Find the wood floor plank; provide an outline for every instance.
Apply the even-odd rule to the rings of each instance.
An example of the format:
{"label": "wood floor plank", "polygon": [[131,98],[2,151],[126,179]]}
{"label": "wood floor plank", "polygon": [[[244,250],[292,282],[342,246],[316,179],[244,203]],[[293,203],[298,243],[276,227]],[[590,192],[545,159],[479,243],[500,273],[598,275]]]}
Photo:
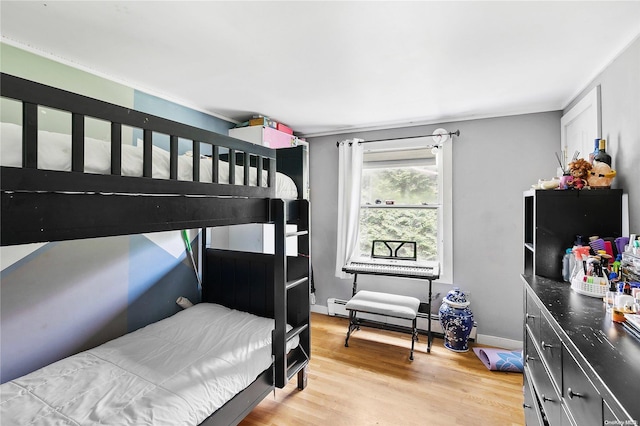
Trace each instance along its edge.
{"label": "wood floor plank", "polygon": [[355,332],[350,339],[348,349],[344,345],[348,320],[314,313],[311,321],[312,355],[308,375],[308,387],[302,391],[297,390],[295,380],[263,401],[242,421],[241,426],[262,426],[307,425],[313,426],[408,425],[448,426],[455,425],[524,425],[522,383],[522,374],[517,373],[489,371],[471,350],[465,353],[455,353],[444,348],[442,339],[435,339],[430,353],[426,353],[426,336],[421,336],[416,348],[413,361],[409,361],[410,335],[364,328]]}

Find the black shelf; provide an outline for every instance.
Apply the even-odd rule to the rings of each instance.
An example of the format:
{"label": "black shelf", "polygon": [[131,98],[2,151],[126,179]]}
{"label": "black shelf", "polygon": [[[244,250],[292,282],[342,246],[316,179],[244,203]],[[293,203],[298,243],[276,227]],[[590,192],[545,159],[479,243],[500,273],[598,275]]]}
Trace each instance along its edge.
{"label": "black shelf", "polygon": [[586,243],[589,236],[595,235],[614,238],[622,236],[622,189],[593,189],[591,190],[531,190],[524,193],[523,207],[524,225],[524,257],[523,273],[562,280],[562,258],[566,249],[572,247],[577,235],[582,235]]}

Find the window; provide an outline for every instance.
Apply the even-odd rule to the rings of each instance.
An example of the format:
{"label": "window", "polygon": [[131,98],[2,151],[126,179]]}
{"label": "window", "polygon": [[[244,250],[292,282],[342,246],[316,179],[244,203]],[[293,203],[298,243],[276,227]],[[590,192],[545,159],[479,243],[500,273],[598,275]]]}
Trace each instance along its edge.
{"label": "window", "polygon": [[434,149],[432,138],[420,138],[367,143],[364,147],[359,224],[359,251],[362,256],[370,254],[372,241],[378,239],[417,241],[417,260],[439,261],[441,268],[441,278],[452,283],[451,244],[451,190],[450,167],[445,166],[450,163],[450,143]]}

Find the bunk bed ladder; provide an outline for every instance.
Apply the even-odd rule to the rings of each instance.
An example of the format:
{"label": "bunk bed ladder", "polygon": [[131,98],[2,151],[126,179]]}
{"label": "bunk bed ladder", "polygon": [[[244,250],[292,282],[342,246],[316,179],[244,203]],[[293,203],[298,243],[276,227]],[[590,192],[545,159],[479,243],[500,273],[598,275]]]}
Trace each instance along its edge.
{"label": "bunk bed ladder", "polygon": [[[275,199],[270,202],[275,225],[275,246],[276,266],[274,270],[275,294],[275,319],[276,323],[274,335],[275,376],[274,380],[277,387],[282,388],[297,374],[298,389],[304,389],[307,381],[307,368],[310,357],[310,237],[309,200],[295,200],[287,203],[279,199]],[[287,256],[287,245],[293,238],[297,238],[298,246],[297,256]],[[289,222],[297,225],[297,231],[287,233],[287,218],[291,214],[296,218]],[[286,345],[296,337],[300,338],[298,346],[287,354]],[[286,324],[292,325],[291,330],[285,332]]]}

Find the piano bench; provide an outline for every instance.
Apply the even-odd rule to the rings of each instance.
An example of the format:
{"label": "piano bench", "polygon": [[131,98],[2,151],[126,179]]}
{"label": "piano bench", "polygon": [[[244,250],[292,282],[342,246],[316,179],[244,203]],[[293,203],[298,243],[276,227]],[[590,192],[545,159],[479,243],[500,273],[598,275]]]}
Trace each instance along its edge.
{"label": "piano bench", "polygon": [[380,328],[394,329],[393,327],[383,326],[377,322],[363,319],[356,317],[358,312],[381,315],[395,318],[404,319],[412,321],[412,339],[411,350],[409,359],[413,361],[414,343],[418,339],[417,324],[417,315],[420,304],[420,300],[414,297],[385,293],[362,290],[354,295],[346,304],[345,307],[349,312],[349,326],[345,343],[345,347],[348,347],[348,343],[351,333],[359,328],[363,325],[368,325]]}

